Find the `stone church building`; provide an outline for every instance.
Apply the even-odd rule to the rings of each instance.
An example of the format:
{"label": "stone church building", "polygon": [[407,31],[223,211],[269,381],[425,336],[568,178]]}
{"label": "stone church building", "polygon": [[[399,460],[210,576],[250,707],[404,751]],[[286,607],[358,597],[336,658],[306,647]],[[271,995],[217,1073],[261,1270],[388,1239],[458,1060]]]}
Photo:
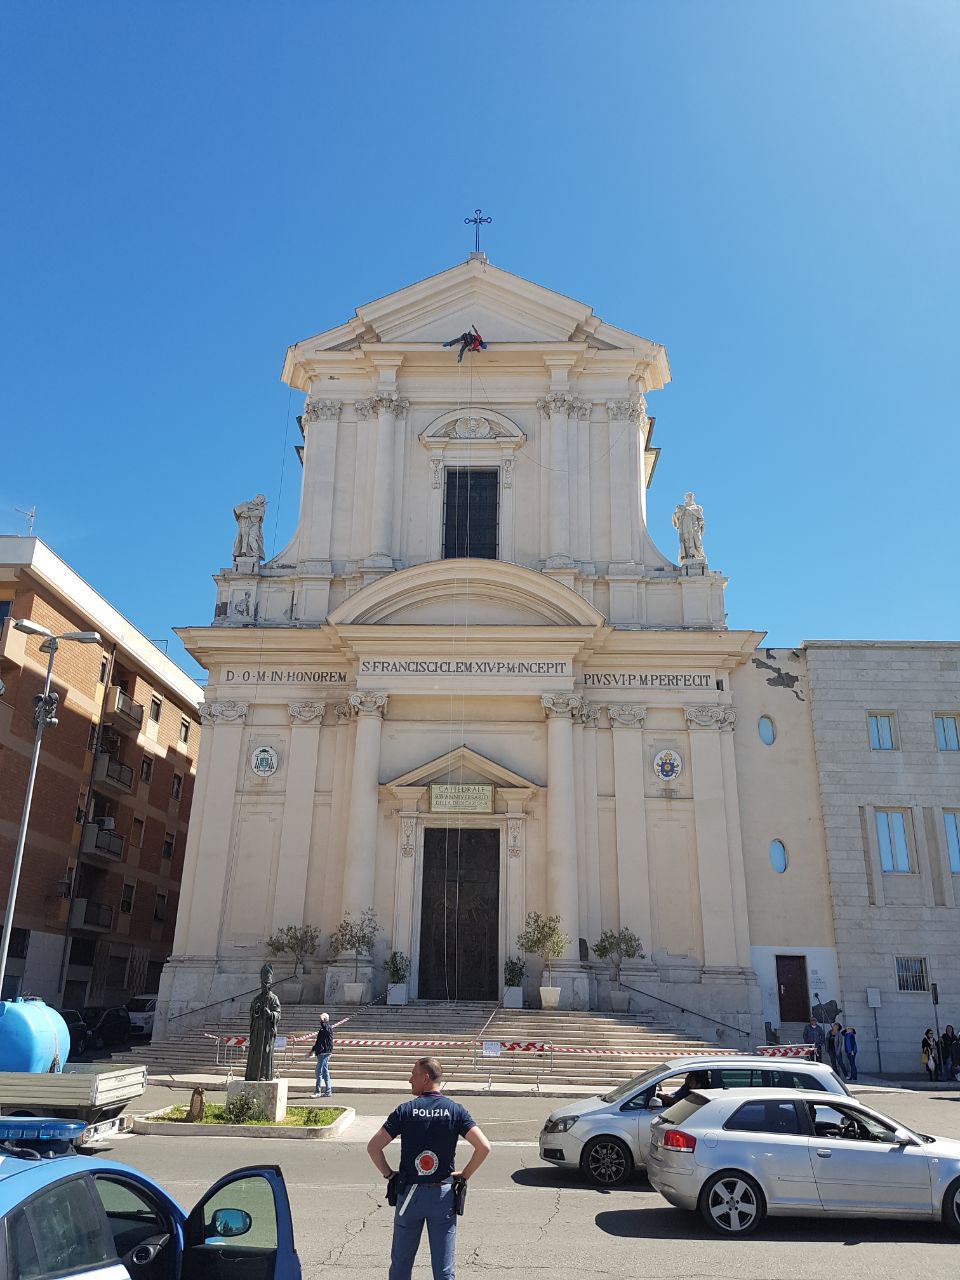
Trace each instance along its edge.
{"label": "stone church building", "polygon": [[[394,949],[409,957],[412,999],[497,1000],[527,911],[559,914],[572,942],[553,972],[563,1008],[608,1006],[609,970],[591,951],[604,928],[630,927],[646,953],[624,967],[624,980],[654,998],[727,1023],[762,1041],[766,1021],[794,1035],[815,1000],[836,999],[840,982],[804,654],[758,649],[763,633],[726,628],[723,574],[709,562],[710,537],[693,494],[676,496],[675,528],[648,529],[646,495],[657,463],[653,411],[671,372],[663,346],[599,319],[589,306],[500,269],[473,253],[466,262],[359,308],[349,321],[289,348],[282,377],[304,395],[300,520],[287,547],[263,563],[261,498],[238,507],[233,566],[218,573],[214,621],[178,632],[210,678],[175,946],[161,985],[164,1018],[255,987],[270,931],[293,922],[320,926],[325,939],[345,916],[373,909],[383,930],[372,961],[360,970],[373,996],[385,989],[384,958]],[[322,945],[307,977],[305,999],[335,1001],[354,964],[327,963]],[[487,346],[462,356],[447,341],[476,327]],[[539,962],[527,957],[526,1001],[538,1003]]]}

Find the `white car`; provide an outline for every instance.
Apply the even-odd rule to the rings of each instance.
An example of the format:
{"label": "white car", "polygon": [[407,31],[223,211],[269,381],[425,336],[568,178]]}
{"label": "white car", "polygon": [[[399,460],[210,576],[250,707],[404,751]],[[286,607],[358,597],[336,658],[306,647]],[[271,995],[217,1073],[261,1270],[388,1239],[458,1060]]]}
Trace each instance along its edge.
{"label": "white car", "polygon": [[539,1136],[540,1158],[561,1167],[580,1169],[593,1184],[610,1188],[625,1182],[636,1169],[645,1165],[652,1121],[672,1102],[695,1088],[797,1088],[849,1096],[846,1086],[828,1065],[799,1058],[737,1055],[672,1058],[621,1085],[608,1094],[575,1101],[551,1112]]}
{"label": "white car", "polygon": [[158,997],[154,995],[143,995],[129,999],[126,1007],[130,1017],[130,1031],[132,1036],[139,1037],[150,1037],[152,1034]]}
{"label": "white car", "polygon": [[652,1126],[647,1168],[651,1183],[673,1206],[699,1211],[709,1226],[723,1236],[738,1237],[753,1232],[767,1214],[796,1216],[823,1215],[942,1220],[954,1234],[960,1235],[960,1141],[932,1137],[912,1131],[854,1099],[813,1095],[808,1090],[765,1090],[695,1091],[662,1113]]}

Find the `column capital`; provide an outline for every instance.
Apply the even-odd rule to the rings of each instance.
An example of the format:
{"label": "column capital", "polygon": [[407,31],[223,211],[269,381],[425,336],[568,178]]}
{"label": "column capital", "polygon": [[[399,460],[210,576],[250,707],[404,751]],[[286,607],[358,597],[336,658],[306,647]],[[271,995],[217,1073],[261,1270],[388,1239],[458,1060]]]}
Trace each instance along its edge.
{"label": "column capital", "polygon": [[384,412],[391,412],[398,416],[403,416],[409,407],[409,401],[403,398],[394,392],[379,393],[371,402],[377,413]]}
{"label": "column capital", "polygon": [[318,721],[322,724],[326,708],[326,704],[322,702],[294,702],[288,704],[288,708],[291,724],[304,724]]}
{"label": "column capital", "polygon": [[639,424],[646,418],[646,405],[643,396],[628,398],[607,400],[607,412],[610,419],[616,421],[630,421]]}
{"label": "column capital", "polygon": [[574,714],[574,718],[577,723],[589,728],[596,728],[598,724],[600,713],[602,709],[600,704],[583,701],[581,707]]}
{"label": "column capital", "polygon": [[224,701],[202,702],[198,708],[202,724],[208,724],[214,722],[234,722],[244,720],[249,707],[249,703],[232,700],[222,700]]}
{"label": "column capital", "polygon": [[607,713],[612,725],[641,728],[643,727],[647,711],[647,706],[635,704],[612,704],[607,706]]}
{"label": "column capital", "polygon": [[355,401],[354,408],[357,418],[361,420],[367,420],[373,417],[376,412],[376,399],[372,397]]}
{"label": "column capital", "polygon": [[588,400],[575,397],[571,399],[570,408],[570,413],[582,421],[589,420],[592,408],[592,402]]}
{"label": "column capital", "polygon": [[552,416],[569,412],[575,402],[573,396],[568,393],[555,392],[537,400],[537,405],[541,412]]}
{"label": "column capital", "polygon": [[736,720],[736,712],[732,707],[721,705],[704,705],[684,706],[684,712],[688,729],[707,729],[714,728],[718,730],[728,729],[733,730]]}
{"label": "column capital", "polygon": [[541,696],[541,704],[548,719],[563,719],[570,720],[583,708],[583,699],[576,695],[570,695],[562,694],[548,694]]}
{"label": "column capital", "polygon": [[359,692],[349,695],[348,704],[354,716],[374,716],[382,720],[385,713],[388,701],[388,695],[380,692]]}
{"label": "column capital", "polygon": [[343,404],[342,400],[328,400],[310,399],[304,408],[303,419],[306,423],[320,419],[329,420],[338,420]]}
{"label": "column capital", "polygon": [[351,721],[353,717],[353,711],[349,703],[342,703],[335,706],[335,713],[338,724],[343,724]]}

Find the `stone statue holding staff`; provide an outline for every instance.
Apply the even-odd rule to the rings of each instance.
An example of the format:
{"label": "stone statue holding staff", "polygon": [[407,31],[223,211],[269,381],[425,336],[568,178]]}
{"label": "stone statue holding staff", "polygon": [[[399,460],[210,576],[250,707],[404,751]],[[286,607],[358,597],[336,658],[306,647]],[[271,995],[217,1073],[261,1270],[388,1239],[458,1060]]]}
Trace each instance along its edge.
{"label": "stone statue holding staff", "polygon": [[681,565],[691,562],[705,563],[706,558],[702,543],[702,536],[704,529],[703,508],[695,502],[695,496],[691,491],[684,495],[684,503],[677,506],[673,515],[673,523],[678,532],[680,559]]}
{"label": "stone statue holding staff", "polygon": [[274,1046],[281,1014],[281,1007],[278,997],[272,992],[273,967],[267,962],[260,971],[261,989],[252,1002],[250,1009],[250,1031],[245,1076],[246,1081],[272,1080],[274,1076],[273,1061]]}
{"label": "stone statue holding staff", "polygon": [[263,524],[266,502],[264,495],[258,494],[254,499],[238,505],[234,510],[234,516],[237,522],[237,532],[233,548],[233,557],[235,562],[240,559],[253,559],[256,565],[264,559]]}

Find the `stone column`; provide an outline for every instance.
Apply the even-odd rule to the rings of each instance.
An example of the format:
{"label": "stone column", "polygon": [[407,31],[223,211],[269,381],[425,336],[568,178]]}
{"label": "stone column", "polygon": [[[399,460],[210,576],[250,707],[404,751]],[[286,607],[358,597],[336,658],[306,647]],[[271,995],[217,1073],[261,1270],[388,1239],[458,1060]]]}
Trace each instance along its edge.
{"label": "stone column", "polygon": [[734,892],[727,819],[727,801],[722,760],[720,733],[731,731],[735,722],[735,711],[727,705],[684,706],[689,735],[705,967],[733,968],[738,966]]}
{"label": "stone column", "polygon": [[610,574],[635,572],[634,526],[635,522],[634,509],[639,503],[637,491],[638,477],[631,469],[636,457],[636,449],[631,447],[632,437],[636,435],[637,405],[632,399],[607,401],[609,441],[608,451],[610,483],[611,557]]}
{"label": "stone column", "polygon": [[566,568],[572,565],[570,554],[569,455],[568,440],[568,411],[573,399],[568,393],[554,393],[537,403],[542,412],[548,412],[550,419],[550,458],[547,568]]}
{"label": "stone column", "polygon": [[291,726],[291,734],[280,842],[279,864],[281,871],[276,884],[273,913],[273,929],[288,924],[316,923],[305,920],[308,874],[313,823],[321,729],[326,705],[321,702],[297,702],[288,704]]}
{"label": "stone column", "polygon": [[589,944],[599,938],[602,926],[602,906],[599,855],[599,838],[596,749],[596,731],[601,709],[600,704],[585,702],[575,717],[574,744],[577,781],[577,828],[580,902],[586,938]]}
{"label": "stone column", "polygon": [[310,573],[330,573],[331,540],[338,427],[342,404],[341,400],[311,398],[306,404],[302,419],[305,430],[304,470],[299,522],[302,537],[298,547],[299,559]]}
{"label": "stone column", "polygon": [[392,567],[393,559],[392,535],[393,527],[393,495],[396,484],[395,467],[397,422],[403,418],[409,403],[394,393],[378,395],[374,400],[378,421],[371,526],[371,545],[368,563],[377,566]]}
{"label": "stone column", "polygon": [[645,805],[645,786],[642,732],[647,708],[634,703],[607,706],[613,737],[614,775],[620,928],[632,929],[640,938],[648,956],[653,952],[652,925],[650,906],[649,860]]}
{"label": "stone column", "polygon": [[228,866],[235,815],[235,807],[245,718],[250,704],[236,701],[201,702],[199,709],[203,730],[197,776],[194,817],[189,829],[173,953],[180,956],[203,955],[214,957],[219,953],[224,904],[228,891]]}
{"label": "stone column", "polygon": [[343,914],[349,912],[356,918],[366,909],[373,906],[379,807],[379,770],[382,721],[388,699],[387,694],[375,692],[359,692],[349,695],[348,704],[357,721],[350,791],[350,809],[348,818],[343,889]]}
{"label": "stone column", "polygon": [[547,720],[547,782],[546,844],[548,913],[561,915],[563,928],[573,939],[563,959],[579,962],[580,924],[576,836],[575,785],[573,746],[573,714],[582,708],[582,698],[565,694],[548,694],[540,698]]}

